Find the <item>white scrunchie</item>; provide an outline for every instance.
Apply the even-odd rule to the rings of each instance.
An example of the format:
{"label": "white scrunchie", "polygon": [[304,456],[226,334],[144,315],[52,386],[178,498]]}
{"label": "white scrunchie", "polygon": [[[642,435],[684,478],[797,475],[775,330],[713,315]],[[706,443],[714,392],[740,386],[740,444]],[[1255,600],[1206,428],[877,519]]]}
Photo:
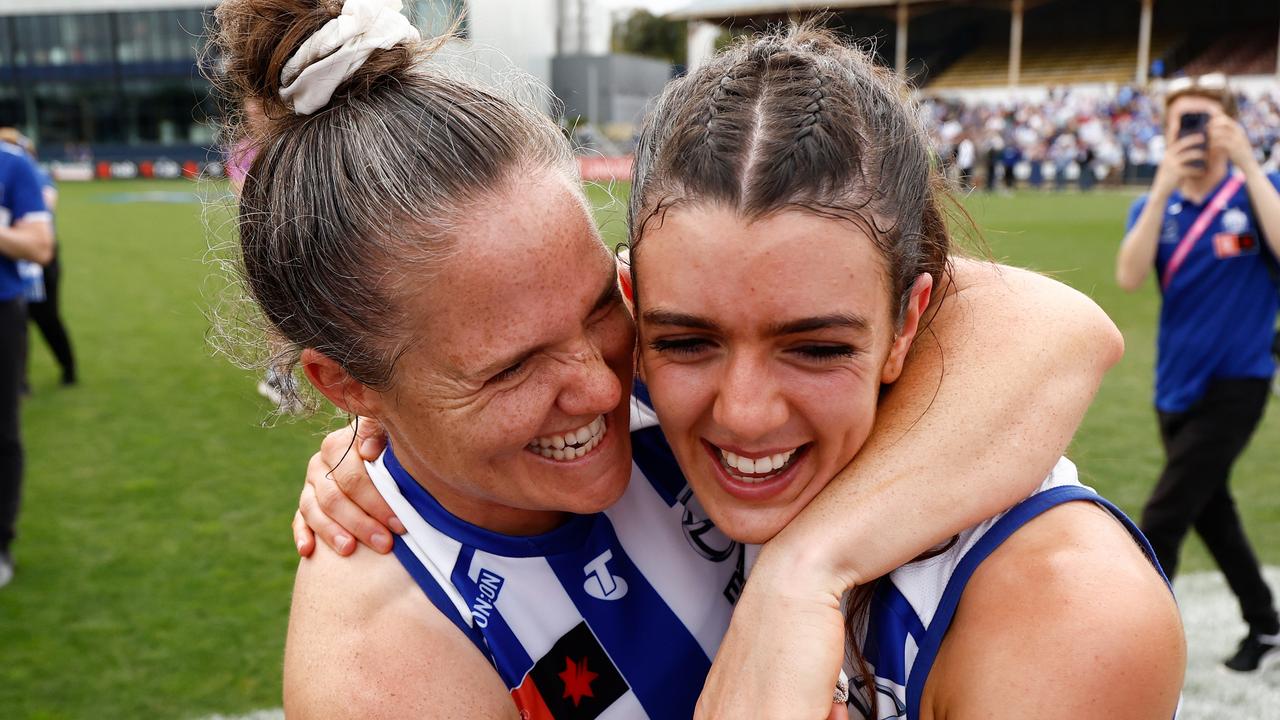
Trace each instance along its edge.
{"label": "white scrunchie", "polygon": [[375,49],[388,49],[401,42],[420,40],[420,33],[401,12],[401,0],[346,0],[340,15],[332,19],[305,41],[287,63],[281,74],[281,97],[293,107],[295,113],[305,115],[313,113],[328,104],[336,88],[352,76]]}

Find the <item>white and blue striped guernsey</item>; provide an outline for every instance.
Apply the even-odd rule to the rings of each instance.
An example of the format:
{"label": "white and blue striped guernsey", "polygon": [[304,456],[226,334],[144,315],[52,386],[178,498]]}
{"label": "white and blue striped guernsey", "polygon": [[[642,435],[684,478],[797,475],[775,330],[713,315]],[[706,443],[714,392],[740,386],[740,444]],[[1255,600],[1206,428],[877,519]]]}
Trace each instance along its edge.
{"label": "white and blue striped guernsey", "polygon": [[[1121,522],[1150,559],[1155,557],[1150,545],[1132,521],[1115,506],[1079,482],[1075,466],[1063,457],[1036,492],[1009,510],[960,533],[945,551],[929,558],[900,567],[879,581],[871,601],[863,647],[864,655],[875,676],[877,711],[874,720],[897,718],[919,719],[922,692],[945,634],[949,628],[968,580],[981,563],[1017,530],[1047,510],[1067,502],[1088,500],[1108,510]],[[850,690],[850,717],[871,718],[867,689],[856,680]],[[857,677],[851,667],[845,667],[851,677]]]}
{"label": "white and blue striped guernsey", "polygon": [[395,554],[435,605],[483,652],[504,682],[524,719],[537,720],[572,718],[691,718],[712,659],[721,641],[756,548],[731,541],[712,525],[693,497],[649,409],[632,400],[633,469],[631,483],[620,501],[603,513],[573,517],[552,532],[530,538],[501,535],[470,524],[450,514],[407,474],[390,450],[368,468],[379,490],[409,531],[396,540]]}

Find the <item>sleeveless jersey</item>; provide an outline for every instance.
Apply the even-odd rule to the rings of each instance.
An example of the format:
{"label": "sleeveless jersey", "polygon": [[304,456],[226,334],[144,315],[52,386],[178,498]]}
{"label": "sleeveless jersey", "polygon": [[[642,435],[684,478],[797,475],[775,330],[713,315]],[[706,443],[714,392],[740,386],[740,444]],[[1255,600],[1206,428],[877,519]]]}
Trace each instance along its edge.
{"label": "sleeveless jersey", "polygon": [[[960,533],[943,553],[897,568],[882,579],[873,594],[863,644],[864,655],[875,677],[877,712],[874,720],[897,718],[919,719],[922,691],[944,637],[950,625],[967,582],[982,561],[1018,529],[1047,510],[1067,502],[1087,499],[1111,512],[1128,531],[1150,559],[1155,557],[1149,543],[1129,518],[1095,492],[1079,483],[1075,466],[1063,457],[1037,491],[1014,507]],[[851,668],[845,667],[852,678],[849,706],[851,717],[870,718],[868,689],[861,685]]]}
{"label": "sleeveless jersey", "polygon": [[649,408],[632,399],[632,480],[620,501],[602,513],[572,516],[565,524],[545,534],[531,537],[507,536],[474,526],[450,514],[406,473],[389,447],[380,460],[367,466],[377,488],[406,526],[407,534],[396,538],[395,554],[436,607],[481,650],[503,680],[523,718],[533,720],[574,719],[689,718],[694,707],[757,548],[728,540],[710,521],[694,499]]}

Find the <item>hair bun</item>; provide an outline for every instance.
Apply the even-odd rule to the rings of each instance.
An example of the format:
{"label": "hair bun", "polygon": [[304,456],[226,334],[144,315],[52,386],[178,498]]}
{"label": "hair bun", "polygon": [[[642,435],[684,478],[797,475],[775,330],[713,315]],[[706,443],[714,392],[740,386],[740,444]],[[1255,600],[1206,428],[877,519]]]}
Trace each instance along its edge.
{"label": "hair bun", "polygon": [[419,32],[401,12],[401,0],[346,0],[340,14],[327,22],[316,32],[307,38],[285,65],[281,74],[281,98],[292,105],[295,114],[309,114],[327,105],[335,90],[355,74],[375,50],[387,50],[402,43],[417,43],[421,38]]}
{"label": "hair bun", "polygon": [[[417,30],[399,11],[399,0],[349,0],[344,4],[338,0],[223,0],[214,13],[216,24],[210,48],[216,55],[217,83],[232,106],[232,115],[244,107],[246,100],[257,100],[268,128],[292,118],[295,111],[309,113],[329,103],[333,97],[359,95],[384,82],[393,82],[414,65],[417,54]],[[324,101],[313,107],[320,94],[310,81],[311,75],[331,77]],[[379,29],[378,36],[384,39],[363,47],[371,21]],[[233,141],[244,132],[241,123],[228,123]],[[310,45],[294,70],[285,78],[291,60]],[[399,38],[394,43],[384,40],[394,23]],[[345,50],[348,37],[361,47],[360,51]],[[293,103],[281,96],[288,87]],[[341,78],[332,83],[331,72]]]}

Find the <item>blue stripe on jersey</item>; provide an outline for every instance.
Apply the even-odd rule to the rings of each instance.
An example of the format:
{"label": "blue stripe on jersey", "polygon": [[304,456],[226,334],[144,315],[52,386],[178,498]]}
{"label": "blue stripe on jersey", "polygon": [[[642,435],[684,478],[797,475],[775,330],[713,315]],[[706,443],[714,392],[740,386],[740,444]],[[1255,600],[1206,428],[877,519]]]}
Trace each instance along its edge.
{"label": "blue stripe on jersey", "polygon": [[[695,638],[636,567],[623,549],[609,520],[602,515],[589,545],[597,555],[560,555],[547,558],[563,587],[632,689],[650,718],[691,718],[702,686],[701,679],[691,683],[690,678],[703,678],[709,672],[710,662]],[[613,582],[626,581],[626,593],[614,600],[596,598],[586,592],[586,583],[604,581],[584,567],[584,563],[598,562],[606,550],[612,553],[605,566]]]}
{"label": "blue stripe on jersey", "polygon": [[1069,485],[1055,487],[1031,496],[1010,510],[993,525],[961,559],[951,577],[935,612],[906,684],[907,716],[909,720],[918,720],[924,685],[968,581],[975,570],[989,555],[1022,526],[1046,511],[1064,503],[1082,500],[1098,504],[1116,515],[1135,537],[1139,538],[1150,559],[1155,557],[1144,537],[1122,512],[1094,492],[1082,486]]}
{"label": "blue stripe on jersey", "polygon": [[418,558],[408,546],[402,536],[396,535],[394,539],[393,552],[430,601],[467,637],[471,640],[492,665],[494,660],[479,629],[471,626],[462,618],[453,602]]}
{"label": "blue stripe on jersey", "polygon": [[654,408],[646,384],[638,379],[633,382],[632,392],[632,396],[650,409]]}
{"label": "blue stripe on jersey", "polygon": [[906,598],[896,586],[886,580],[877,584],[872,602],[877,611],[889,612],[896,618],[896,622],[873,622],[868,626],[863,655],[872,666],[876,675],[901,685],[907,685],[905,654],[906,636],[914,638],[918,648],[923,642],[926,634],[923,624]]}
{"label": "blue stripe on jersey", "polygon": [[[487,655],[509,690],[519,686],[526,673],[532,668],[534,663],[495,605],[489,608],[484,619],[473,615],[473,620],[489,649]],[[470,606],[474,608],[480,595],[480,589],[469,575],[475,551],[472,547],[464,545],[460,550],[459,556],[451,574],[452,583],[461,593]],[[484,627],[479,627],[483,620]]]}
{"label": "blue stripe on jersey", "polygon": [[528,536],[514,536],[501,534],[475,525],[455,516],[442,506],[402,467],[389,444],[383,456],[383,462],[402,494],[427,523],[437,528],[446,528],[449,536],[465,545],[497,555],[509,557],[534,557],[571,551],[582,546],[594,523],[594,515],[571,515],[565,523],[544,534]]}
{"label": "blue stripe on jersey", "polygon": [[669,507],[675,505],[680,492],[687,486],[687,482],[660,428],[655,426],[631,432],[633,455],[633,461]]}

